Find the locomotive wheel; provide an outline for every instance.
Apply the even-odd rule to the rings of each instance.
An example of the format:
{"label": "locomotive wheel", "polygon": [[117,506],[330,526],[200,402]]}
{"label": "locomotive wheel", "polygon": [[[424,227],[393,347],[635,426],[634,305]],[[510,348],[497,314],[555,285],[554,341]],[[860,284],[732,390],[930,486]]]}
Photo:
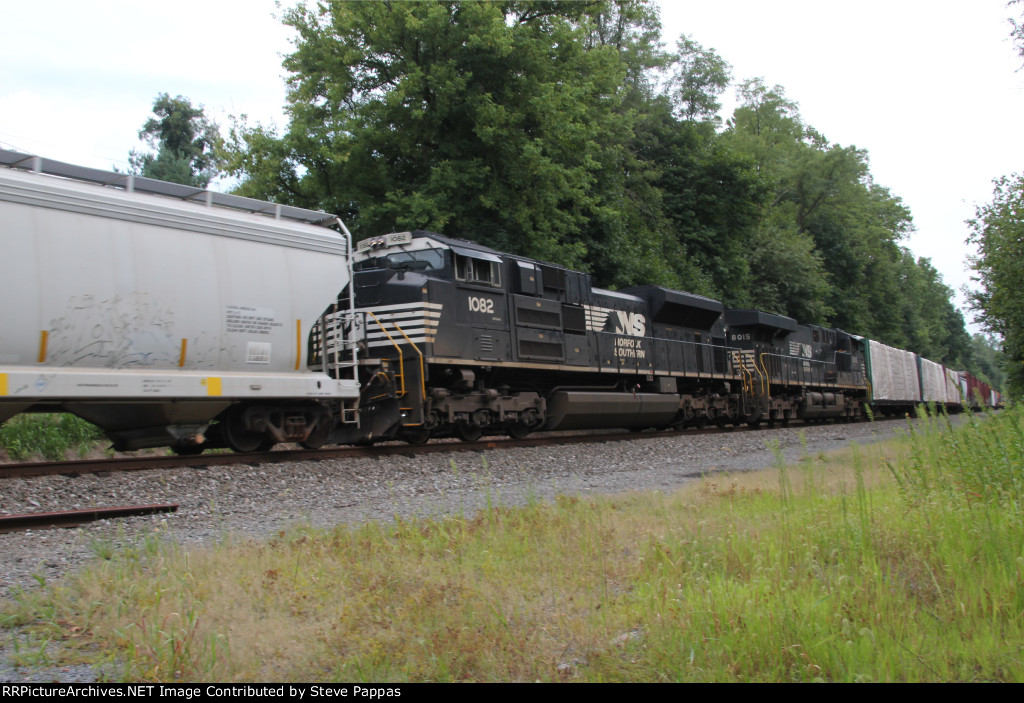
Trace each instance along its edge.
{"label": "locomotive wheel", "polygon": [[465,423],[459,423],[456,427],[456,434],[463,442],[473,442],[478,440],[482,435],[482,429],[478,426],[472,425]]}
{"label": "locomotive wheel", "polygon": [[511,439],[525,439],[530,432],[530,428],[525,423],[519,422],[508,423],[506,427],[506,432]]}
{"label": "locomotive wheel", "polygon": [[407,429],[401,433],[400,438],[412,445],[421,445],[427,443],[430,438],[430,431],[426,428],[421,427],[417,428]]}
{"label": "locomotive wheel", "polygon": [[269,449],[274,444],[271,439],[268,447],[267,440],[263,434],[246,429],[244,425],[244,410],[240,407],[230,410],[225,419],[220,423],[223,437],[228,447],[237,452],[245,453]]}

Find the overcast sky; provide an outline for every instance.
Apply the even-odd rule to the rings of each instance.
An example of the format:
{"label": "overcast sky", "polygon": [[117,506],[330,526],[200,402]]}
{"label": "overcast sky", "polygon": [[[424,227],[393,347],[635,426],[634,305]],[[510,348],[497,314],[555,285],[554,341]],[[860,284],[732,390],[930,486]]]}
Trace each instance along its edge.
{"label": "overcast sky", "polygon": [[[947,284],[957,289],[968,282],[965,220],[974,215],[974,206],[991,200],[992,178],[1024,170],[1024,72],[1010,40],[1008,18],[1021,8],[1006,9],[1004,0],[978,0],[940,3],[933,0],[861,0],[855,4],[813,0],[732,0],[712,3],[663,2],[664,39],[671,47],[682,33],[715,50],[733,66],[734,80],[762,76],[768,85],[780,84],[800,108],[803,119],[835,143],[867,149],[875,181],[903,200],[913,214],[917,231],[905,244],[918,256],[929,256]],[[248,114],[251,121],[283,125],[284,83],[281,56],[289,51],[290,32],[280,24],[275,0],[178,0],[172,4],[114,0],[53,0],[43,3],[8,3],[0,15],[0,145],[96,168],[124,167],[158,92],[188,97],[224,126],[230,115]]]}

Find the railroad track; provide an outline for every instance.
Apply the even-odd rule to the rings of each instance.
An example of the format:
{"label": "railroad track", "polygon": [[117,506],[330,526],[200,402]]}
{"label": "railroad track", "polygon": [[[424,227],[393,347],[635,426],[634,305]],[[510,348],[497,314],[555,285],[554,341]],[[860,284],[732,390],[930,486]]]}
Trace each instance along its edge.
{"label": "railroad track", "polygon": [[640,432],[594,433],[528,437],[524,439],[498,438],[484,438],[476,442],[444,441],[415,445],[400,443],[381,444],[370,447],[347,446],[313,450],[298,449],[261,452],[208,454],[191,456],[170,455],[126,457],[106,459],[0,464],[0,479],[54,475],[74,475],[171,468],[224,466],[242,464],[263,464],[381,456],[479,451],[507,448],[541,447],[548,445],[631,441],[734,431],[750,431],[747,426],[731,428],[712,428]]}
{"label": "railroad track", "polygon": [[[52,475],[77,475],[150,469],[220,466],[236,464],[262,464],[345,458],[376,457],[399,455],[403,456],[492,450],[502,448],[515,448],[638,440],[722,432],[719,428],[668,431],[624,432],[610,434],[584,433],[537,436],[522,439],[494,438],[471,442],[452,441],[413,445],[402,443],[392,443],[366,447],[349,446],[315,450],[282,450],[257,453],[224,453],[194,456],[149,456],[54,462],[36,462],[0,465],[0,478],[30,477]],[[0,533],[43,529],[75,527],[94,521],[176,511],[178,504],[125,506],[63,511],[46,511],[0,516]]]}

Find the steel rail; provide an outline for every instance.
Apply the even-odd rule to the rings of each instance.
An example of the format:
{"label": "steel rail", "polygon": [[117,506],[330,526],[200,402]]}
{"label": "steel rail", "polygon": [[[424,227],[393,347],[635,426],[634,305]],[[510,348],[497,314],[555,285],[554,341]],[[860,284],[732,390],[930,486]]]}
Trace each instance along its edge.
{"label": "steel rail", "polygon": [[104,519],[118,518],[169,512],[174,512],[179,508],[179,504],[156,504],[140,506],[126,506],[103,508],[95,508],[66,511],[32,513],[0,516],[0,533],[38,529],[69,528]]}

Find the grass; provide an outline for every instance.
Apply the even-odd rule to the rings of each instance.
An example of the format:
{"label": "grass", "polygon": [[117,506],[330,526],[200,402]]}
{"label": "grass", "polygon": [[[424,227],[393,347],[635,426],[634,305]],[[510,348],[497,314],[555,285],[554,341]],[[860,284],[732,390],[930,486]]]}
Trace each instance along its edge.
{"label": "grass", "polygon": [[0,425],[0,450],[5,451],[10,459],[16,461],[40,457],[53,461],[64,459],[70,454],[84,457],[105,439],[101,429],[71,414],[21,414]]}
{"label": "grass", "polygon": [[587,500],[570,497],[511,509],[495,504],[476,515],[319,530],[298,527],[264,543],[227,541],[214,549],[185,551],[157,534],[118,554],[104,547],[96,563],[63,583],[20,595],[4,610],[3,621],[23,638],[23,651],[39,651],[39,643],[63,641],[63,658],[118,664],[126,680],[456,681],[1020,681],[1024,678],[1024,494],[1024,414],[1015,410],[955,429],[941,416],[909,430],[904,441],[851,449],[838,455],[805,455],[797,463],[754,474],[710,477],[674,494],[642,493]]}

